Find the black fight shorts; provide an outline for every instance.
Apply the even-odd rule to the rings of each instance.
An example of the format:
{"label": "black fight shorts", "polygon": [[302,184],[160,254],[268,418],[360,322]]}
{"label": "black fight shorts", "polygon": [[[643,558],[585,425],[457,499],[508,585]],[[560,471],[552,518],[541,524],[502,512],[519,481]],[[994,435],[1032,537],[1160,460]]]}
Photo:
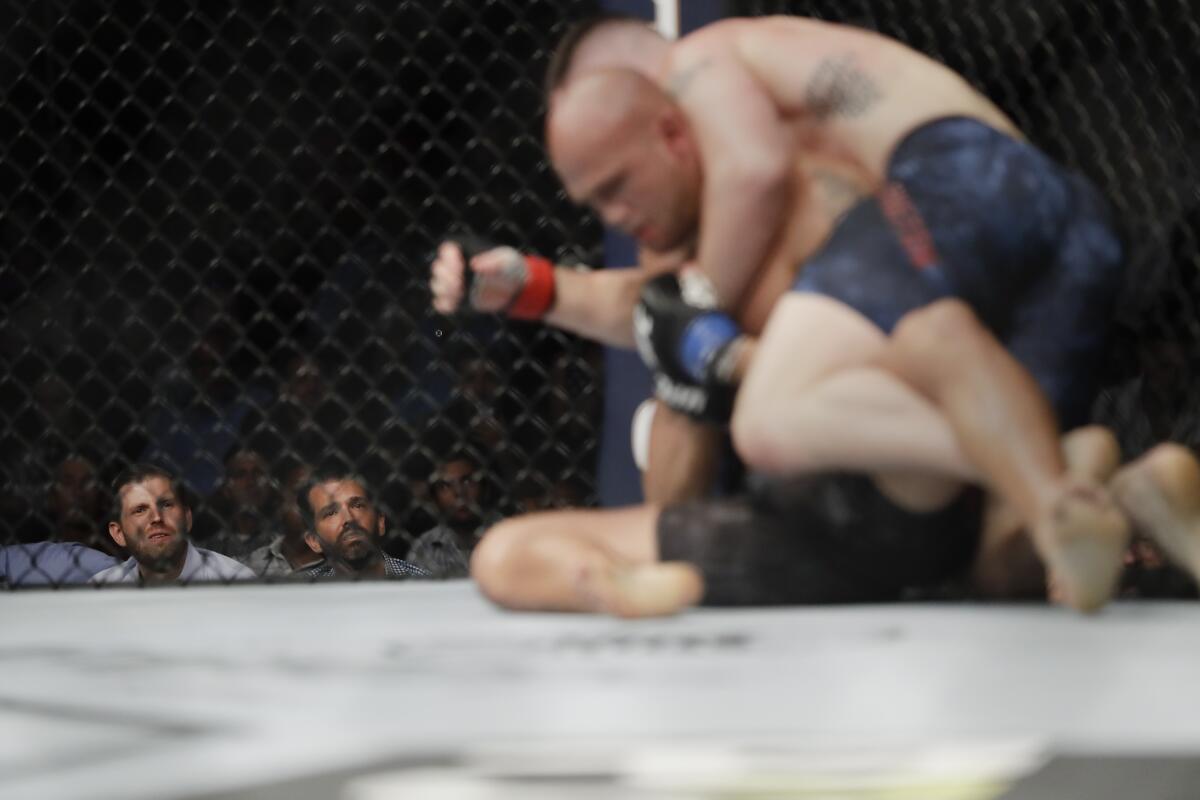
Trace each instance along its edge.
{"label": "black fight shorts", "polygon": [[883,602],[932,592],[962,576],[975,554],[982,520],[982,493],[976,489],[966,489],[948,506],[932,513],[914,513],[898,508],[877,491],[870,479],[862,475],[834,474],[783,481],[755,481],[752,493],[734,498],[699,500],[663,509],[656,528],[661,561],[687,561],[701,570],[706,582],[705,606],[741,606]]}

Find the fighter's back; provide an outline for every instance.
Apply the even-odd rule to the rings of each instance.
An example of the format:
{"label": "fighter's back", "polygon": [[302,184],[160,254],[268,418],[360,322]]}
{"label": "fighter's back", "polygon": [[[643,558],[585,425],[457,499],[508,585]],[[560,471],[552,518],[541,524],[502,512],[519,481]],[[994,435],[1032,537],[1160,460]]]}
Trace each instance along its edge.
{"label": "fighter's back", "polygon": [[797,138],[807,150],[854,161],[881,180],[891,151],[904,135],[927,121],[950,116],[970,116],[1013,136],[1021,135],[1005,114],[952,70],[895,40],[867,30],[805,18],[776,16],[763,18],[724,20],[699,30],[674,44],[666,78],[667,85],[707,60],[715,62],[735,56],[771,97],[783,118],[794,124]]}

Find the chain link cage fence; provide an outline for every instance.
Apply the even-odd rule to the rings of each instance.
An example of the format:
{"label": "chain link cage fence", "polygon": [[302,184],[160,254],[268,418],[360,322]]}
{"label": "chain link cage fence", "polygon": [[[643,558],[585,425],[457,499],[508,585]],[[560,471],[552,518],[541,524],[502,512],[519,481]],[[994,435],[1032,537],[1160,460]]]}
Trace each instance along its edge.
{"label": "chain link cage fence", "polygon": [[0,534],[10,586],[67,582],[94,565],[61,566],[33,542],[81,543],[124,558],[108,534],[109,482],[124,466],[146,460],[169,468],[191,489],[194,543],[239,558],[304,525],[292,497],[306,470],[332,467],[364,476],[387,518],[386,552],[403,558],[415,537],[438,526],[461,530],[519,509],[594,502],[600,365],[595,348],[541,326],[482,316],[447,318],[432,312],[427,284],[431,255],[447,230],[466,230],[567,262],[596,263],[600,229],[566,201],[543,155],[541,81],[549,51],[570,22],[596,12],[595,4],[570,0],[430,0],[393,4],[338,0],[264,3],[0,0],[0,355],[1,359]]}
{"label": "chain link cage fence", "polygon": [[1127,456],[1137,455],[1158,441],[1173,440],[1200,447],[1200,318],[1197,314],[1200,290],[1200,108],[1194,77],[1200,73],[1200,7],[1185,0],[1055,0],[1046,3],[927,0],[731,0],[728,11],[735,15],[796,14],[859,25],[894,37],[952,67],[1004,109],[1031,140],[1056,159],[1086,174],[1103,189],[1118,211],[1130,258],[1129,277],[1117,314],[1118,334],[1112,343],[1104,390],[1093,412],[1096,420],[1114,427]]}
{"label": "chain link cage fence", "polygon": [[[157,461],[183,476],[195,499],[195,539],[234,553],[298,525],[292,493],[304,470],[333,462],[367,477],[388,519],[388,552],[403,557],[415,536],[468,512],[481,520],[524,508],[593,501],[599,376],[593,348],[545,328],[481,316],[450,319],[431,313],[425,281],[428,258],[442,234],[456,226],[566,261],[596,262],[599,230],[563,199],[542,151],[540,80],[550,48],[569,22],[595,12],[595,3],[537,0],[247,4],[60,3],[0,0],[0,275],[3,443],[0,452],[0,543],[81,542],[119,554],[104,529],[109,478],[131,461]],[[1096,418],[1116,428],[1128,456],[1164,439],[1200,444],[1200,424],[1190,402],[1198,375],[1198,101],[1191,77],[1200,65],[1200,11],[1181,0],[1057,0],[1053,3],[922,0],[730,0],[730,15],[799,14],[862,25],[898,38],[954,68],[1004,108],[1037,145],[1096,181],[1115,202],[1130,246],[1131,270]],[[25,549],[26,584],[55,577]]]}

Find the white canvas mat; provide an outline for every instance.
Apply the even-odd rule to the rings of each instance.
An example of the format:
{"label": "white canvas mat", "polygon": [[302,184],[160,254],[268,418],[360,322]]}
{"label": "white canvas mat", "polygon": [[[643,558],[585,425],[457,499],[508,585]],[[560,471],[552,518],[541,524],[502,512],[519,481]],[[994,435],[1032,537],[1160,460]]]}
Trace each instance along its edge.
{"label": "white canvas mat", "polygon": [[[683,758],[724,766],[714,779],[779,772],[761,753],[784,752],[795,778],[831,777],[820,769],[794,769],[814,754],[830,763],[876,753],[882,760],[847,774],[904,775],[939,752],[975,765],[958,773],[974,776],[995,752],[1014,753],[1009,772],[1053,752],[1200,753],[1200,681],[1200,605],[1119,603],[1093,619],[1046,607],[925,605],[698,611],[671,619],[631,622],[586,616],[504,613],[488,605],[467,582],[452,584],[386,584],[13,593],[0,599],[0,797],[84,797],[164,798],[233,791],[303,776],[401,761],[456,780],[496,781],[499,769],[570,767],[562,748],[635,778],[639,788],[656,792],[694,770],[669,767]],[[393,773],[358,780],[353,796],[375,800],[392,783],[417,773]]]}

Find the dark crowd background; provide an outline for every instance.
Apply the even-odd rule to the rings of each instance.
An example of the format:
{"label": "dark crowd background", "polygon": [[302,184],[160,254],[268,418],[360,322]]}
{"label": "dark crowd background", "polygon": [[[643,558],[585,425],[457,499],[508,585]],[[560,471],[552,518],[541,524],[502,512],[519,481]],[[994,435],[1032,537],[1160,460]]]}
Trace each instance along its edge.
{"label": "dark crowd background", "polygon": [[339,0],[263,3],[2,2],[0,6],[0,341],[0,544],[58,538],[114,548],[103,529],[107,480],[129,462],[149,460],[179,472],[206,511],[194,535],[231,525],[239,498],[275,512],[292,471],[334,459],[369,477],[379,493],[401,556],[406,542],[440,521],[430,488],[441,462],[465,451],[481,471],[480,516],[593,499],[601,363],[592,347],[541,326],[482,317],[450,319],[431,312],[427,283],[430,257],[444,233],[458,227],[568,261],[597,264],[601,229],[565,200],[543,154],[541,79],[551,47],[571,21],[595,12],[595,3],[550,1],[361,3]]}
{"label": "dark crowd background", "polygon": [[[600,228],[566,200],[542,153],[541,77],[552,45],[572,21],[596,12],[596,3],[568,0],[232,3],[0,2],[0,545],[53,540],[80,542],[121,555],[104,531],[108,479],[130,462],[152,460],[180,473],[198,499],[196,542],[213,544],[232,531],[271,533],[298,523],[288,497],[304,470],[333,460],[370,478],[389,521],[389,552],[399,556],[423,532],[447,522],[455,503],[438,501],[450,462],[469,462],[476,488],[461,494],[478,523],[518,510],[594,503],[602,376],[596,348],[544,327],[481,316],[449,319],[431,312],[426,282],[429,257],[445,231],[461,228],[568,262],[600,264]],[[1200,73],[1200,12],[1183,0],[1008,2],[924,0],[730,1],[729,14],[798,13],[857,24],[890,34],[950,65],[1001,105],[1038,146],[1094,179],[1116,203],[1133,259],[1096,418],[1115,427],[1130,457],[1163,439],[1200,444],[1193,386],[1197,382],[1200,196],[1195,75]]]}

